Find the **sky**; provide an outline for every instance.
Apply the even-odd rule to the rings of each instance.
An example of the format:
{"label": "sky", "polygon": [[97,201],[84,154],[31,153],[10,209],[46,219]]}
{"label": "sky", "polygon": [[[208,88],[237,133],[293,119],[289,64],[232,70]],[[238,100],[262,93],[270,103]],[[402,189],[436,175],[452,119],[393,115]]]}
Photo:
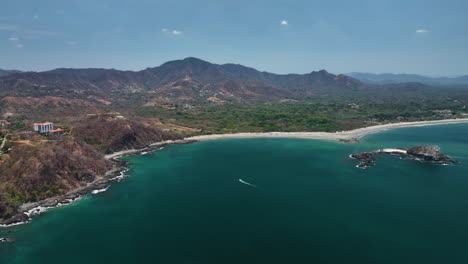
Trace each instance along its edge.
{"label": "sky", "polygon": [[215,63],[236,63],[262,70],[277,73],[305,73],[323,69],[335,73],[363,72],[380,73],[411,73],[435,76],[451,76],[468,74],[468,0],[298,0],[200,0],[194,1],[180,0],[0,0],[0,68],[34,71],[42,71],[61,67],[80,68],[112,68],[124,70],[138,70],[158,66],[167,61],[189,57],[195,57]]}

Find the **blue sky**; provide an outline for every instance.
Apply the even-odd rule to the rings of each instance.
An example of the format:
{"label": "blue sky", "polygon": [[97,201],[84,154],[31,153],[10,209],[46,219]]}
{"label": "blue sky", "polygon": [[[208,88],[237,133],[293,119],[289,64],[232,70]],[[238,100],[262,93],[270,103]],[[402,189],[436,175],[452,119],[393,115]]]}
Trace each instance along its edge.
{"label": "blue sky", "polygon": [[97,67],[136,70],[157,66],[166,61],[188,57],[196,57],[216,63],[237,63],[276,73],[304,73],[322,69],[335,73],[345,73],[353,71],[368,72],[416,73],[431,75],[455,75],[468,74],[468,0],[320,0],[291,0],[287,1],[271,0],[200,0],[196,1],[180,0],[65,0],[2,0],[0,11],[0,69],[47,70],[59,67]]}

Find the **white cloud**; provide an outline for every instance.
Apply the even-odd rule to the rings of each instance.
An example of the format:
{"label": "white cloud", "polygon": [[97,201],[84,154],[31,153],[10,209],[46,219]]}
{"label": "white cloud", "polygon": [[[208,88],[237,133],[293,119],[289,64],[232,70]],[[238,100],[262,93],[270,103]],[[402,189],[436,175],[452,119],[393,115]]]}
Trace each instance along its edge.
{"label": "white cloud", "polygon": [[73,45],[72,46],[77,44],[77,42],[73,41],[67,41],[68,46],[69,45]]}
{"label": "white cloud", "polygon": [[17,44],[16,47],[19,48],[23,48],[24,46],[24,45],[20,43],[21,44]]}
{"label": "white cloud", "polygon": [[18,41],[19,39],[19,38],[12,36],[13,37],[9,37],[8,40],[11,41]]}
{"label": "white cloud", "polygon": [[288,21],[284,20],[282,20],[280,24],[283,25],[288,25]]}
{"label": "white cloud", "polygon": [[183,33],[183,32],[179,30],[175,30],[174,28],[174,30],[166,28],[162,28],[161,31],[166,34],[177,35],[175,36],[182,35]]}
{"label": "white cloud", "polygon": [[418,34],[422,34],[429,33],[429,30],[425,29],[417,29],[416,32]]}

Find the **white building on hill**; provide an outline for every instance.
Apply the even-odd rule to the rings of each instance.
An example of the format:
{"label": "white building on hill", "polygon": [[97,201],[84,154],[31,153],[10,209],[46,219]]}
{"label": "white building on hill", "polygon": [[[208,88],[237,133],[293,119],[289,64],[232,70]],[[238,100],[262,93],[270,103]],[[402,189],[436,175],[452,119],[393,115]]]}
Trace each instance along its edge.
{"label": "white building on hill", "polygon": [[34,123],[34,131],[41,133],[46,133],[52,130],[54,130],[54,124],[51,122],[45,122],[43,123]]}

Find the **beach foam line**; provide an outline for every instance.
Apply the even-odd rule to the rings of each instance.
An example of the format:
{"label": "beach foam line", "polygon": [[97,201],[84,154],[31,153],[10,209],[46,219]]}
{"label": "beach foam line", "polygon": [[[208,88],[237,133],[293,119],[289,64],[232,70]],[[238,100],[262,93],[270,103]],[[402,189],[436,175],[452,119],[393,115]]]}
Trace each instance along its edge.
{"label": "beach foam line", "polygon": [[462,119],[453,119],[439,120],[425,121],[407,122],[393,123],[377,125],[345,131],[329,132],[269,132],[259,133],[249,132],[225,134],[221,134],[203,135],[186,138],[186,140],[194,140],[199,141],[223,139],[259,138],[298,138],[309,139],[330,140],[334,141],[359,139],[365,136],[390,130],[409,127],[419,127],[437,125],[468,123],[468,118],[464,118]]}
{"label": "beach foam line", "polygon": [[128,167],[127,169],[120,171],[120,174],[114,177],[109,179],[109,181],[115,181],[119,182],[123,179],[127,177],[129,175],[125,174],[125,173],[129,171]]}
{"label": "beach foam line", "polygon": [[67,202],[63,203],[59,202],[56,206],[49,206],[51,207],[43,206],[38,206],[30,209],[30,210],[23,212],[29,219],[26,221],[13,223],[11,224],[0,224],[0,227],[4,228],[5,227],[10,227],[19,225],[26,224],[32,221],[32,216],[37,216],[46,212],[50,209],[55,208],[61,207],[63,206],[70,205],[84,198],[83,196],[79,196],[73,199],[68,199],[64,200]]}
{"label": "beach foam line", "polygon": [[38,207],[33,208],[23,213],[25,214],[29,217],[37,215],[39,215],[45,212],[50,208],[53,208],[51,207],[38,206]]}
{"label": "beach foam line", "polygon": [[107,191],[109,189],[110,185],[102,189],[101,189],[94,190],[90,193],[94,195]]}
{"label": "beach foam line", "polygon": [[0,224],[0,228],[1,226],[2,228],[15,226],[29,223],[31,221],[27,221],[23,222],[18,222],[10,224]]}

